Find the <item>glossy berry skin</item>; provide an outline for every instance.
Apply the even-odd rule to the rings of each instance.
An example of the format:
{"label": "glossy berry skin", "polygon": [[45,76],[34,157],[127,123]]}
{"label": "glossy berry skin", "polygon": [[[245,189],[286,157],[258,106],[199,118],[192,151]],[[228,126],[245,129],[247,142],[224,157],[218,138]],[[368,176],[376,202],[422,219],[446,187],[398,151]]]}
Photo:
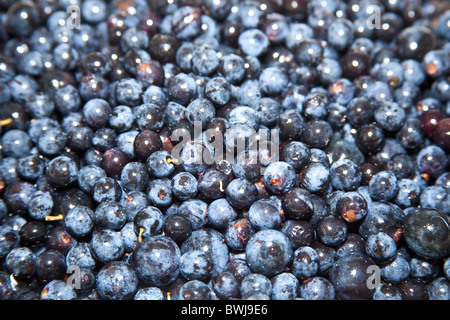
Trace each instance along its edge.
{"label": "glossy berry skin", "polygon": [[336,214],[342,217],[345,221],[350,222],[355,222],[360,221],[365,218],[367,214],[368,208],[367,202],[363,196],[357,192],[351,191],[342,195],[339,199],[336,204]]}
{"label": "glossy berry skin", "polygon": [[373,124],[369,124],[363,126],[358,129],[355,141],[356,144],[361,151],[366,154],[371,154],[375,153],[380,150],[383,146],[385,141],[385,136],[383,130],[378,126]]}
{"label": "glossy berry skin", "polygon": [[252,28],[245,31],[241,33],[238,39],[238,43],[240,48],[246,55],[255,56],[259,56],[267,49],[269,45],[269,41],[267,36],[261,31],[257,29]]}
{"label": "glossy berry skin", "polygon": [[335,290],[333,286],[330,281],[325,278],[319,276],[317,277],[313,277],[304,281],[300,287],[300,297],[305,300],[335,300]]}
{"label": "glossy berry skin", "polygon": [[95,233],[94,234],[90,242],[90,247],[92,251],[93,255],[98,261],[102,262],[106,262],[120,259],[124,252],[124,244],[119,232],[107,229],[102,229]]}
{"label": "glossy berry skin", "polygon": [[280,138],[285,139],[292,138],[292,139],[300,137],[303,131],[304,127],[304,121],[302,115],[298,111],[294,110],[287,110],[282,112],[278,118],[277,123],[280,129]]}
{"label": "glossy berry skin", "polygon": [[392,203],[381,201],[374,201],[369,204],[369,209],[365,219],[364,219],[359,228],[359,233],[364,239],[373,234],[380,232],[385,232],[393,238],[398,240],[399,236],[404,232],[403,224],[403,220],[405,217],[405,213],[396,205]]}
{"label": "glossy berry skin", "polygon": [[438,259],[447,256],[448,254],[449,229],[447,227],[449,223],[449,220],[447,216],[436,210],[428,209],[421,209],[421,210],[408,214],[404,222],[405,228],[405,232],[404,236],[409,248],[422,257],[429,259]]}
{"label": "glossy berry skin", "polygon": [[[398,39],[399,46],[398,53],[400,57],[406,59],[411,58],[421,60],[425,54],[428,51],[424,48],[433,49],[435,45],[436,39],[429,29],[424,27],[416,27],[412,26],[405,29],[399,34]],[[417,45],[411,45],[411,43],[417,43]]]}
{"label": "glossy berry skin", "polygon": [[132,297],[137,290],[138,278],[132,267],[127,263],[120,261],[113,261],[105,265],[98,273],[96,279],[96,285],[98,293],[102,298],[112,300],[120,300]]}
{"label": "glossy berry skin", "polygon": [[356,190],[359,186],[361,182],[362,178],[362,174],[358,166],[352,161],[347,159],[342,159],[344,160],[339,160],[333,163],[330,168],[331,183],[335,189],[347,191],[352,191]]}
{"label": "glossy berry skin", "polygon": [[149,287],[147,288],[143,288],[138,290],[134,296],[134,300],[164,300],[164,296],[162,291],[159,288],[155,287]]}
{"label": "glossy berry skin", "polygon": [[40,299],[43,300],[76,300],[77,296],[76,292],[71,288],[63,281],[59,280],[53,280],[48,283],[44,287],[41,292]]}
{"label": "glossy berry skin", "polygon": [[450,284],[448,280],[444,277],[438,277],[428,286],[427,290],[428,296],[430,300],[448,300],[450,297]]}
{"label": "glossy berry skin", "polygon": [[374,103],[370,100],[365,97],[356,97],[350,101],[347,107],[348,113],[348,121],[353,125],[357,127],[368,124],[373,120],[374,108]]}
{"label": "glossy berry skin", "polygon": [[209,300],[211,297],[211,289],[205,283],[198,280],[192,280],[187,282],[183,285],[182,286],[179,291],[179,296],[181,300]]}
{"label": "glossy berry skin", "polygon": [[330,174],[328,166],[322,163],[318,162],[311,162],[302,169],[300,173],[300,181],[301,185],[307,190],[312,193],[316,193],[322,191],[328,186]]}
{"label": "glossy berry skin", "polygon": [[318,238],[323,244],[331,246],[336,246],[342,244],[345,240],[348,234],[348,230],[346,222],[342,219],[333,215],[329,215],[324,217],[317,222],[316,229],[317,234]]}
{"label": "glossy berry skin", "polygon": [[369,183],[369,189],[370,195],[374,200],[378,201],[382,200],[383,201],[389,201],[393,199],[398,192],[398,188],[397,179],[394,174],[386,171],[382,171],[375,174],[372,178]]}
{"label": "glossy berry skin", "polygon": [[400,291],[402,298],[402,300],[424,300],[428,299],[427,290],[426,291],[426,286],[423,282],[418,279],[413,278],[409,278],[404,280],[397,285],[397,287]]}
{"label": "glossy berry skin", "polygon": [[172,100],[176,102],[185,106],[190,102],[197,97],[197,85],[194,79],[190,76],[184,73],[179,73],[172,78],[169,83],[168,93],[168,97]]}
{"label": "glossy berry skin", "polygon": [[127,222],[133,221],[136,214],[142,207],[150,206],[150,201],[147,196],[144,192],[133,191],[123,195],[119,201],[119,203],[122,207],[127,217]]}
{"label": "glossy berry skin", "polygon": [[[160,210],[155,207],[150,206],[139,209],[136,214],[134,218],[134,223],[135,231],[136,235],[140,235],[143,239],[151,237],[157,235],[163,227],[163,216]],[[141,228],[144,230],[141,234]]]}
{"label": "glossy berry skin", "polygon": [[308,218],[313,214],[314,206],[312,200],[311,194],[306,190],[299,188],[293,188],[284,194],[282,199],[282,203],[283,209],[289,217],[295,219],[304,220]]}
{"label": "glossy berry skin", "polygon": [[392,172],[397,178],[398,179],[409,178],[413,175],[415,170],[413,160],[409,155],[405,154],[397,154],[390,159],[387,166],[388,170]]}
{"label": "glossy berry skin", "polygon": [[302,137],[304,142],[312,148],[324,148],[330,143],[333,131],[331,125],[327,122],[323,120],[311,120],[306,122],[302,132]]}
{"label": "glossy berry skin", "polygon": [[225,299],[233,298],[238,296],[239,292],[239,281],[233,273],[229,271],[223,271],[223,272],[216,274],[212,280],[213,290],[220,298]]}
{"label": "glossy berry skin", "polygon": [[137,247],[132,256],[131,263],[134,268],[138,278],[148,284],[158,286],[171,284],[175,280],[179,273],[179,267],[181,255],[180,250],[173,240],[164,236],[156,236],[145,240]]}
{"label": "glossy berry skin", "polygon": [[199,175],[198,180],[198,188],[200,193],[204,196],[209,199],[217,199],[223,197],[229,182],[229,180],[225,173],[219,170],[215,169],[207,169]]}
{"label": "glossy berry skin", "polygon": [[312,248],[308,246],[302,246],[295,250],[293,254],[292,263],[292,273],[299,279],[307,278],[312,277],[316,275],[319,269],[319,263],[320,261],[318,253]]}
{"label": "glossy berry skin", "polygon": [[397,249],[396,245],[393,239],[385,233],[381,232],[374,235],[369,236],[366,243],[366,251],[367,255],[377,262],[381,263],[385,263],[391,260],[395,257]]}
{"label": "glossy berry skin", "polygon": [[273,201],[269,199],[260,199],[253,203],[249,210],[248,215],[250,222],[257,230],[268,229],[276,229],[280,226],[282,219],[282,212],[280,207]]}
{"label": "glossy berry skin", "polygon": [[169,34],[157,33],[150,39],[149,48],[149,52],[152,57],[162,63],[171,62],[175,61],[176,52],[180,46],[179,42],[174,36]]}
{"label": "glossy berry skin", "polygon": [[164,224],[164,234],[170,238],[178,244],[183,243],[187,239],[188,239],[192,232],[192,225],[190,221],[185,217],[181,215],[175,214],[166,218]]}
{"label": "glossy berry skin", "polygon": [[94,214],[90,208],[83,206],[77,206],[69,211],[64,218],[64,222],[66,227],[74,236],[78,237],[82,237],[87,235],[93,230],[94,224]]}
{"label": "glossy berry skin", "polygon": [[120,204],[112,201],[104,201],[98,205],[93,215],[96,226],[103,228],[117,231],[125,224],[127,217]]}
{"label": "glossy berry skin", "polygon": [[149,176],[147,172],[147,169],[145,165],[139,162],[128,162],[123,168],[121,172],[120,179],[122,183],[124,189],[128,191],[143,191],[148,184],[149,180]]}
{"label": "glossy berry skin", "polygon": [[136,107],[135,108],[135,119],[136,123],[141,131],[150,130],[157,132],[162,128],[163,124],[162,116],[160,110],[159,106],[153,103],[145,103],[141,105]]}
{"label": "glossy berry skin", "polygon": [[209,275],[212,268],[212,262],[206,253],[201,251],[195,250],[194,251],[190,251],[183,254],[180,259],[180,274],[188,280],[202,280],[206,279]]}
{"label": "glossy berry skin", "polygon": [[418,168],[420,173],[426,175],[430,178],[436,178],[444,172],[447,165],[448,160],[445,151],[439,147],[435,145],[431,145],[422,149],[418,154],[416,159]]}
{"label": "glossy berry skin", "polygon": [[233,250],[240,251],[244,251],[248,242],[256,232],[255,228],[246,217],[241,219],[238,219],[230,222],[225,229],[224,234],[224,238],[228,247]]}
{"label": "glossy berry skin", "polygon": [[449,214],[448,203],[449,199],[447,195],[447,190],[443,186],[436,185],[430,186],[423,189],[420,195],[420,203],[422,208],[429,209],[435,209],[440,211],[445,214]]}
{"label": "glossy berry skin", "polygon": [[365,254],[365,242],[363,238],[357,234],[355,233],[349,233],[345,241],[340,245],[338,247],[335,253],[335,259],[339,259],[347,255],[356,253]]}
{"label": "glossy berry skin", "polygon": [[146,130],[137,134],[133,144],[135,153],[138,158],[145,161],[150,155],[156,151],[161,150],[163,146],[161,140],[158,135],[154,132],[150,130]]}
{"label": "glossy berry skin", "polygon": [[36,256],[29,248],[25,247],[18,247],[20,248],[15,248],[7,255],[5,260],[7,269],[17,278],[21,279],[25,279],[30,277],[35,273]]}
{"label": "glossy berry skin", "polygon": [[5,256],[13,249],[19,246],[20,242],[20,239],[18,233],[13,230],[7,227],[3,227],[1,228],[0,229],[0,238],[1,242],[0,249],[0,256],[4,257]]}
{"label": "glossy berry skin", "polygon": [[296,178],[295,170],[292,166],[285,162],[276,162],[269,165],[266,169],[264,173],[264,181],[265,185],[272,193],[277,194],[282,194],[291,189],[295,182]]}
{"label": "glossy berry skin", "polygon": [[445,118],[441,120],[437,123],[437,125],[433,128],[432,137],[433,141],[437,146],[442,148],[444,151],[448,152],[450,149],[449,133],[450,127],[450,118]]}
{"label": "glossy berry skin", "polygon": [[402,297],[400,291],[394,286],[390,284],[383,284],[378,287],[374,293],[373,298],[373,300],[402,300]]}
{"label": "glossy berry skin", "polygon": [[31,195],[30,200],[28,204],[28,213],[33,219],[38,220],[44,220],[47,216],[51,215],[53,207],[53,200],[52,196],[48,193],[37,191]]}
{"label": "glossy berry skin", "polygon": [[17,173],[24,179],[30,181],[35,181],[42,175],[45,170],[44,164],[42,160],[39,156],[33,155],[29,155],[18,159],[17,166]]}
{"label": "glossy berry skin", "polygon": [[33,184],[19,180],[9,185],[5,191],[3,196],[6,204],[9,210],[10,211],[16,214],[26,214],[28,205],[32,194],[37,191]]}
{"label": "glossy berry skin", "polygon": [[369,275],[367,272],[367,268],[371,265],[371,263],[367,256],[359,254],[354,254],[352,255],[348,255],[338,260],[333,266],[330,276],[330,281],[334,286],[336,291],[336,295],[347,300],[367,300],[371,298],[375,290],[368,288],[367,283]]}
{"label": "glossy berry skin", "polygon": [[210,274],[214,274],[223,270],[227,264],[229,260],[229,255],[228,247],[224,243],[222,234],[217,231],[213,229],[203,228],[198,230],[194,230],[189,238],[180,246],[181,252],[183,255],[187,252],[195,250],[199,250],[205,252],[209,257],[213,263],[213,267]]}
{"label": "glossy berry skin", "polygon": [[22,130],[14,129],[4,133],[1,138],[1,142],[3,147],[3,151],[5,155],[10,156],[19,157],[28,153],[30,149],[30,144],[31,140],[27,133]]}
{"label": "glossy berry skin", "polygon": [[239,209],[249,208],[252,203],[256,201],[258,196],[258,192],[256,186],[250,182],[244,179],[235,179],[229,183],[226,190],[226,198],[231,205],[236,208]]}
{"label": "glossy berry skin", "polygon": [[187,200],[196,196],[198,192],[198,182],[196,178],[192,174],[188,172],[181,172],[172,177],[172,191],[175,197],[181,200]]}
{"label": "glossy berry skin", "polygon": [[105,100],[96,98],[88,101],[83,107],[83,115],[85,120],[87,124],[94,128],[99,128],[106,125],[108,121],[108,117],[112,110],[110,104]]}
{"label": "glossy berry skin", "polygon": [[261,230],[252,237],[246,247],[247,262],[252,270],[267,276],[272,276],[282,272],[292,259],[292,249],[287,237],[280,232],[275,230]]}
{"label": "glossy berry skin", "polygon": [[58,226],[50,230],[47,234],[46,243],[46,247],[49,249],[53,249],[59,251],[65,255],[71,248],[77,244],[77,239],[73,236],[72,236],[67,228]]}
{"label": "glossy berry skin", "polygon": [[294,250],[302,246],[310,246],[314,242],[315,238],[315,231],[313,227],[310,223],[306,221],[292,220],[288,220],[282,224],[281,232],[286,235],[289,239]]}
{"label": "glossy berry skin", "polygon": [[138,89],[135,102],[138,103],[140,102],[140,96],[142,96],[142,92],[144,88],[147,88],[152,85],[160,86],[164,85],[164,72],[163,68],[159,62],[155,60],[152,60],[139,63],[136,68],[136,76],[138,81],[142,88]]}
{"label": "glossy berry skin", "polygon": [[281,160],[289,164],[294,167],[297,172],[301,170],[309,161],[310,155],[310,149],[307,145],[302,142],[296,141],[292,141],[285,145],[281,151],[280,158],[281,156]]}
{"label": "glossy berry skin", "polygon": [[46,226],[42,222],[36,221],[29,221],[23,225],[19,232],[20,241],[23,246],[32,246],[40,244],[44,242],[46,238],[47,230]]}
{"label": "glossy berry skin", "polygon": [[247,276],[241,281],[240,286],[240,294],[242,298],[257,292],[263,293],[269,296],[271,295],[273,288],[272,284],[269,279],[265,276],[258,273],[254,273]]}
{"label": "glossy berry skin", "polygon": [[47,181],[52,185],[58,188],[64,188],[69,186],[75,182],[77,177],[78,169],[77,165],[71,158],[64,156],[58,156],[50,161],[47,167],[46,174]]}
{"label": "glossy berry skin", "polygon": [[402,256],[398,254],[393,261],[389,262],[382,267],[380,272],[382,279],[393,284],[397,284],[406,279],[410,276],[411,272],[411,268],[408,260],[407,260]]}
{"label": "glossy berry skin", "polygon": [[201,200],[197,199],[190,199],[183,202],[178,209],[177,213],[187,218],[191,223],[193,230],[199,229],[205,226],[207,222],[207,203]]}
{"label": "glossy berry skin", "polygon": [[36,273],[39,279],[44,282],[49,282],[53,280],[61,280],[66,272],[66,265],[65,260],[63,254],[55,250],[46,250],[37,257],[36,266]]}
{"label": "glossy berry skin", "polygon": [[90,248],[89,243],[83,242],[79,242],[72,247],[68,252],[66,256],[66,264],[69,266],[77,266],[81,268],[88,268],[92,269],[96,266],[96,262],[93,256]]}
{"label": "glossy berry skin", "polygon": [[91,194],[93,190],[95,183],[102,178],[106,178],[106,174],[103,169],[95,165],[86,165],[81,168],[78,172],[77,177],[77,182],[80,189],[86,193]]}
{"label": "glossy berry skin", "polygon": [[105,201],[119,201],[122,195],[122,189],[116,180],[110,177],[103,177],[98,180],[94,185],[92,191],[92,196],[94,201],[98,203]]}
{"label": "glossy berry skin", "polygon": [[200,33],[201,29],[201,13],[199,8],[189,6],[181,7],[174,12],[171,21],[172,31],[176,34],[177,38],[182,39],[189,39],[194,37]]}
{"label": "glossy berry skin", "polygon": [[[65,134],[58,138],[59,142],[59,149],[55,149],[58,151],[52,151],[55,152],[60,151],[66,144],[75,151],[82,152],[92,147],[92,140],[94,136],[94,132],[87,126],[74,126],[67,132],[67,138]],[[41,150],[45,148],[42,148],[41,136],[38,142],[41,146]],[[50,153],[47,149],[46,153],[48,154]]]}
{"label": "glossy berry skin", "polygon": [[403,208],[416,206],[421,202],[420,198],[421,190],[419,184],[413,180],[409,179],[400,179],[398,182],[399,191],[398,192],[395,199],[395,203],[399,206]]}
{"label": "glossy berry skin", "polygon": [[221,229],[225,228],[229,223],[237,218],[237,213],[235,209],[229,204],[227,200],[222,198],[215,200],[208,205],[207,210],[207,218],[209,223],[216,228]]}
{"label": "glossy berry skin", "polygon": [[117,148],[111,148],[113,149],[106,150],[103,155],[102,162],[101,160],[100,166],[105,172],[108,176],[116,179],[120,178],[122,170],[130,161],[130,160],[127,154]]}

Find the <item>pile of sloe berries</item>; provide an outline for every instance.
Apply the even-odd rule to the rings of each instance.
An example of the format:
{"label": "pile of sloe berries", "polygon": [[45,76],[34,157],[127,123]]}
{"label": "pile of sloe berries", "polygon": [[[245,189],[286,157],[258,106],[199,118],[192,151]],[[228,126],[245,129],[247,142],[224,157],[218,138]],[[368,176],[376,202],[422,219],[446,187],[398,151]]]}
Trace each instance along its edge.
{"label": "pile of sloe berries", "polygon": [[[450,300],[450,2],[441,0],[0,0],[0,300],[94,300],[99,299],[162,300],[342,300]],[[233,156],[215,161],[220,148]],[[270,148],[257,148],[264,140]],[[248,141],[242,149],[238,141]]]}

